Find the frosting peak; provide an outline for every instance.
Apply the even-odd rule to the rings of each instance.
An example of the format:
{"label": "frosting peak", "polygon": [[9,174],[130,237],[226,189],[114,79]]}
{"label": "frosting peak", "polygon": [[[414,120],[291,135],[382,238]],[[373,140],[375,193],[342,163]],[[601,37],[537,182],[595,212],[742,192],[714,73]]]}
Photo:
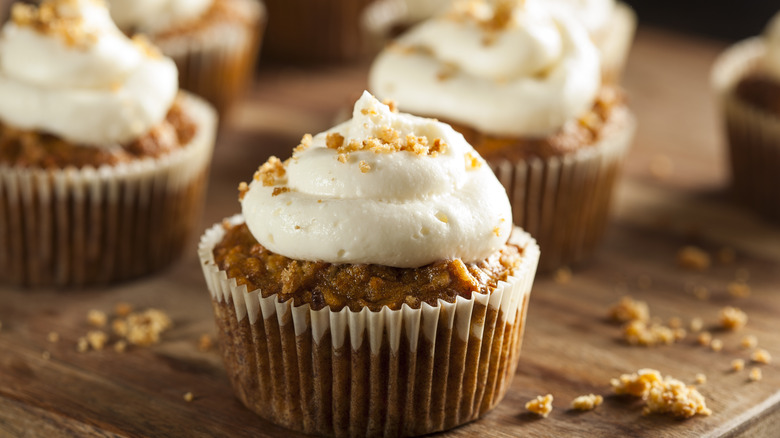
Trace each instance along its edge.
{"label": "frosting peak", "polygon": [[780,13],[777,13],[769,23],[765,32],[766,52],[764,63],[767,72],[772,75],[780,81]]}
{"label": "frosting peak", "polygon": [[492,134],[536,137],[548,135],[585,111],[592,105],[600,86],[599,56],[585,29],[566,14],[533,0],[489,0],[456,3],[449,13],[424,22],[399,38],[396,43],[381,53],[372,67],[369,79],[370,88],[380,97],[396,99],[404,104],[403,109],[417,113],[440,117],[466,124]]}
{"label": "frosting peak", "polygon": [[125,142],[143,134],[164,118],[177,92],[177,71],[172,61],[163,58],[141,38],[128,39],[115,27],[102,0],[47,0],[38,8],[20,4],[14,6],[12,20],[3,27],[0,43],[0,119],[23,129],[38,129],[77,143],[97,145]]}
{"label": "frosting peak", "polygon": [[242,187],[242,209],[247,226],[258,241],[268,249],[291,258],[339,263],[363,263],[402,267],[419,267],[438,260],[460,258],[465,262],[474,262],[485,258],[506,243],[512,226],[511,210],[505,191],[489,168],[465,140],[448,125],[433,120],[397,113],[366,92],[356,104],[351,120],[313,137],[307,135],[286,163],[273,158],[261,167],[250,185]]}

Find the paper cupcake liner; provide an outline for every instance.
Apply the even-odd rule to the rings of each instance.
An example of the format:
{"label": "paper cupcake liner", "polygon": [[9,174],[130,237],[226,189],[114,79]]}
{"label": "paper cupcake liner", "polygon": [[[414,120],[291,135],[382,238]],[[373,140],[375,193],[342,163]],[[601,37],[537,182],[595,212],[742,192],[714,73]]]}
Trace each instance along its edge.
{"label": "paper cupcake liner", "polygon": [[712,80],[713,86],[717,94],[725,124],[732,177],[733,190],[739,201],[744,203],[774,221],[780,221],[780,187],[777,183],[777,176],[780,171],[780,115],[768,113],[745,102],[736,95],[736,86],[745,75],[757,68],[765,52],[765,46],[761,38],[752,38],[733,45],[720,56],[713,67]]}
{"label": "paper cupcake liner", "polygon": [[602,82],[615,84],[619,83],[631,48],[637,24],[636,14],[630,6],[622,2],[618,2],[615,6],[612,19],[606,29],[599,35],[594,38],[602,58]]}
{"label": "paper cupcake liner", "polygon": [[542,249],[539,271],[548,271],[562,266],[580,262],[592,253],[602,238],[608,222],[612,194],[622,161],[632,141],[636,127],[635,118],[627,112],[625,124],[612,132],[596,144],[573,153],[546,159],[534,158],[516,163],[504,159],[488,161],[499,180],[507,191],[512,206],[514,223],[532,235]]}
{"label": "paper cupcake liner", "polygon": [[328,1],[294,0],[265,0],[270,18],[264,48],[264,56],[279,61],[303,64],[352,61],[369,54],[372,49],[376,49],[368,39],[363,19],[366,8],[377,0],[350,0]]}
{"label": "paper cupcake liner", "polygon": [[241,16],[241,22],[219,22],[193,32],[188,32],[151,38],[164,54],[173,59],[178,68],[180,87],[204,98],[214,105],[219,113],[223,114],[242,92],[248,83],[254,68],[259,52],[266,20],[266,14],[262,3],[255,0],[226,0],[237,15]]}
{"label": "paper cupcake liner", "polygon": [[107,283],[133,278],[164,267],[179,256],[198,221],[201,209],[215,133],[216,115],[208,104],[191,96],[183,96],[183,104],[198,124],[198,132],[190,145],[158,159],[144,159],[112,166],[56,169],[19,168],[0,164],[0,282],[26,286],[81,286]]}
{"label": "paper cupcake liner", "polygon": [[[203,234],[199,250],[203,270],[212,298],[225,365],[236,394],[247,407],[265,419],[294,430],[326,436],[380,436],[419,435],[450,428],[476,419],[495,406],[503,397],[515,372],[523,334],[527,305],[539,255],[539,248],[528,234],[516,228],[511,240],[525,249],[523,263],[515,275],[488,294],[476,294],[469,300],[459,297],[453,304],[441,301],[435,307],[424,303],[418,310],[405,305],[399,311],[383,308],[381,312],[320,309],[312,310],[308,304],[294,307],[291,300],[278,303],[276,294],[263,298],[259,290],[248,291],[245,285],[239,286],[214,264],[213,248],[223,237],[225,228],[220,223]],[[244,222],[240,215],[229,219],[234,224]]]}

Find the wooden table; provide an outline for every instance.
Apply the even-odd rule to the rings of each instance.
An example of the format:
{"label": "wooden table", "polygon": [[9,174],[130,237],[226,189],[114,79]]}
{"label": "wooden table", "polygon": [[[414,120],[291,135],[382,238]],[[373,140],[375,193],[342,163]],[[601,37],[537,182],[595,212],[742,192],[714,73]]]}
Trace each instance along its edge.
{"label": "wooden table", "polygon": [[[728,372],[732,358],[748,358],[749,351],[737,347],[742,335],[751,334],[780,361],[780,229],[733,205],[728,199],[725,156],[714,101],[708,89],[709,67],[724,45],[641,28],[628,66],[625,82],[641,126],[619,188],[614,219],[601,249],[587,265],[576,267],[571,282],[562,285],[549,278],[539,278],[533,291],[523,352],[517,375],[505,400],[484,419],[445,434],[449,436],[669,436],[673,437],[726,436],[777,436],[780,425],[780,373],[777,363],[762,366],[763,381],[748,383],[747,372]],[[194,251],[197,236],[192,239],[193,249],[173,268],[152,278],[101,290],[62,293],[0,289],[0,436],[296,436],[255,417],[234,398],[217,352],[200,352],[196,347],[199,335],[215,331],[208,295]],[[238,211],[236,187],[271,153],[286,157],[303,133],[329,128],[336,112],[352,103],[366,84],[366,66],[324,69],[264,69],[251,92],[224,125],[216,152],[203,227]],[[606,309],[626,293],[649,303],[652,314],[666,320],[677,315],[685,322],[698,315],[709,326],[715,325],[719,308],[732,303],[749,313],[748,326],[736,333],[714,332],[725,344],[719,354],[696,344],[692,335],[679,344],[653,348],[631,347],[620,341],[620,327],[606,322]],[[682,421],[660,416],[641,416],[641,405],[610,395],[609,378],[650,366],[692,384],[695,374],[706,373],[708,382],[700,387],[714,415]],[[141,308],[156,307],[167,311],[176,327],[164,335],[164,342],[151,348],[132,348],[122,354],[109,350],[78,353],[74,343],[89,330],[84,317],[91,308],[109,311],[122,300]],[[715,266],[700,274],[683,271],[675,266],[676,250],[691,242],[713,252],[725,246],[736,250],[736,263]],[[538,394],[553,393],[555,410],[546,420],[525,412],[523,404]],[[593,412],[575,413],[567,409],[574,396],[592,392],[606,395],[605,403]],[[736,300],[726,293],[726,285],[740,270],[749,272],[752,296]],[[697,299],[692,290],[695,285],[708,287],[710,299]],[[673,164],[663,179],[651,167]],[[49,343],[46,336],[53,331],[60,333],[60,342]],[[195,396],[188,404],[182,396],[189,391]]]}

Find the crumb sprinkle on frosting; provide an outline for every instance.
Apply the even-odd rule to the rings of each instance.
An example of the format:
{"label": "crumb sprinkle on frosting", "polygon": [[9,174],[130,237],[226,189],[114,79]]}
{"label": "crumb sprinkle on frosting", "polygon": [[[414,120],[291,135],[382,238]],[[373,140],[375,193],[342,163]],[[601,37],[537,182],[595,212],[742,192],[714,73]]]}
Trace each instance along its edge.
{"label": "crumb sprinkle on frosting", "polygon": [[[96,43],[98,39],[98,33],[93,29],[88,29],[85,25],[84,18],[79,14],[69,14],[66,7],[76,8],[80,0],[48,0],[37,6],[21,3],[14,3],[11,12],[11,21],[19,27],[29,27],[40,33],[59,36],[70,46],[85,47]],[[100,0],[89,0],[99,5],[105,4]]]}

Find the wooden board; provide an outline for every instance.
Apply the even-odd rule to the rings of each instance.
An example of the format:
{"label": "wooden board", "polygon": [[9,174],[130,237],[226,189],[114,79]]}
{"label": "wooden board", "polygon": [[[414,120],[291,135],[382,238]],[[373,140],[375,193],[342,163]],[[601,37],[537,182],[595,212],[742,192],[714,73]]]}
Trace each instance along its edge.
{"label": "wooden board", "polygon": [[[532,294],[527,332],[517,375],[505,400],[487,417],[442,436],[669,436],[673,437],[776,436],[780,421],[780,262],[780,229],[731,204],[726,189],[727,173],[713,99],[708,90],[708,69],[722,45],[643,28],[638,35],[625,82],[641,125],[619,189],[613,223],[599,252],[587,265],[576,267],[568,285],[539,277]],[[194,252],[195,236],[192,249],[180,263],[158,276],[102,290],[75,292],[0,290],[0,436],[298,436],[256,418],[234,398],[217,352],[199,352],[196,345],[201,333],[216,333],[208,296]],[[334,115],[357,97],[365,84],[366,66],[325,69],[268,69],[261,72],[250,95],[225,124],[217,148],[203,227],[238,211],[236,189],[270,153],[286,156],[304,132],[316,132],[331,125]],[[720,307],[734,303],[749,313],[748,327],[736,333],[713,332],[726,346],[718,354],[696,344],[691,336],[680,344],[654,348],[629,347],[620,341],[620,328],[605,321],[606,309],[626,292],[649,303],[652,314],[666,320],[677,315],[686,322],[696,315],[713,327]],[[640,404],[610,395],[609,378],[648,366],[691,383],[698,372],[708,375],[708,382],[699,386],[714,414],[685,421],[656,416],[642,417]],[[109,350],[79,354],[74,343],[89,330],[84,317],[91,308],[109,311],[122,300],[141,308],[156,306],[172,315],[175,326],[158,346],[119,353]],[[714,266],[703,274],[680,271],[674,262],[677,249],[691,242],[713,252],[724,246],[736,249],[736,263]],[[763,367],[763,381],[750,383],[745,372],[729,372],[730,360],[750,354],[737,345],[744,334],[754,334],[777,362]],[[553,393],[555,410],[546,420],[525,412],[523,404],[535,395]],[[567,409],[574,396],[592,392],[607,395],[604,405],[592,412],[574,413]],[[749,298],[735,299],[726,294],[726,284],[734,279],[739,268],[748,271],[753,292]],[[649,168],[661,155],[671,160],[673,167],[667,179],[656,179]],[[691,291],[693,285],[707,286],[712,298],[698,300]],[[652,279],[650,288],[639,288],[640,275]],[[60,333],[57,344],[46,341],[49,331]],[[188,404],[182,396],[191,391],[196,398]]]}

